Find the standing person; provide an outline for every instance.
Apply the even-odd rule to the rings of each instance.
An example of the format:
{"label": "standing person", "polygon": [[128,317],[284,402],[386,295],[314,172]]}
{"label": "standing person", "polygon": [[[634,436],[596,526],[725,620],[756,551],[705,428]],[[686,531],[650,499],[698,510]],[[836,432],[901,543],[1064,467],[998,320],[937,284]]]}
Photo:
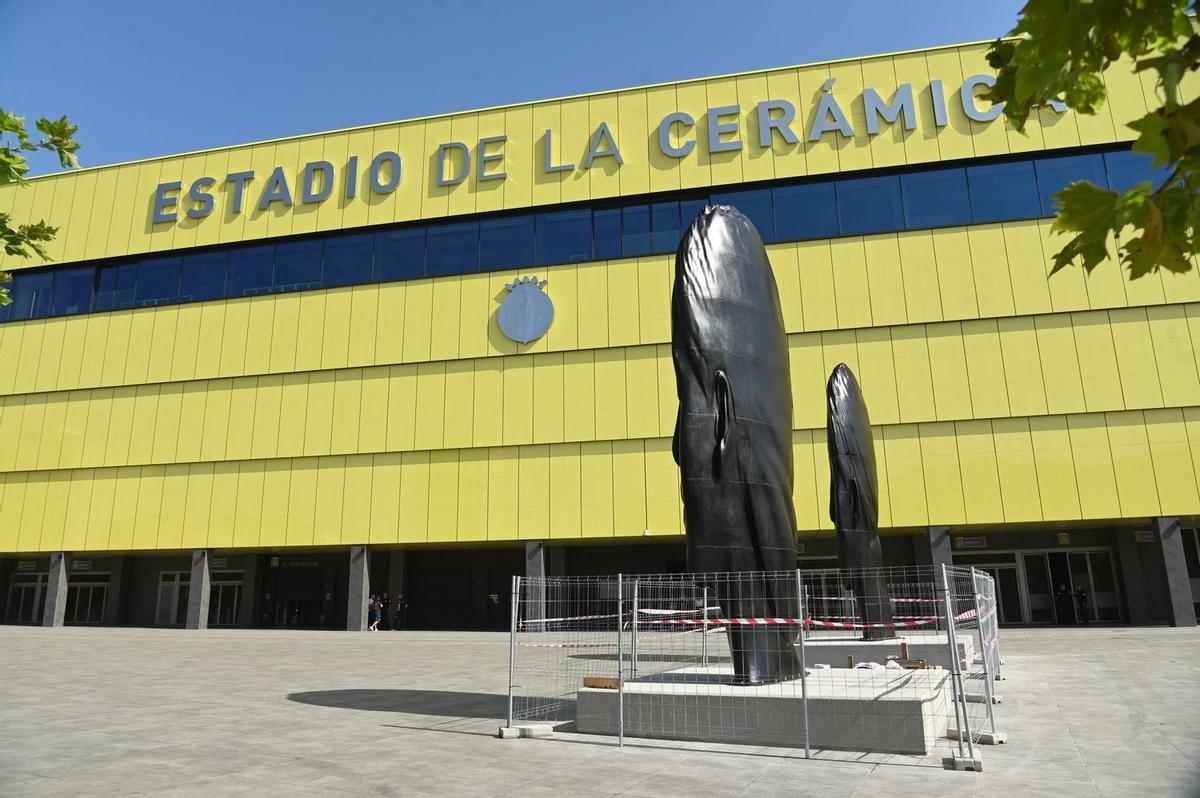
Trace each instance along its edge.
{"label": "standing person", "polygon": [[1089,620],[1089,598],[1087,588],[1081,583],[1076,585],[1074,596],[1078,611],[1081,624],[1088,624]]}
{"label": "standing person", "polygon": [[1059,587],[1055,595],[1055,605],[1057,620],[1060,625],[1074,625],[1076,621],[1074,605],[1074,597],[1072,592],[1067,584],[1063,583]]}
{"label": "standing person", "polygon": [[381,602],[381,612],[382,626],[383,630],[391,630],[393,623],[393,619],[392,606],[387,592],[383,592]]}
{"label": "standing person", "polygon": [[404,629],[407,625],[407,614],[408,602],[403,593],[398,593],[395,602],[395,618],[394,629]]}

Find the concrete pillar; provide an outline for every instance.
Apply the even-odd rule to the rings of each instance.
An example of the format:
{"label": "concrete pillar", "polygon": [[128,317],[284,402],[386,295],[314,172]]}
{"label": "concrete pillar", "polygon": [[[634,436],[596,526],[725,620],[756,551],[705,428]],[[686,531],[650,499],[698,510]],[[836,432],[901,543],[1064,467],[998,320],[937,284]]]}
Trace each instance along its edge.
{"label": "concrete pillar", "polygon": [[949,526],[928,526],[926,535],[918,533],[914,542],[914,562],[919,565],[931,565],[938,569],[943,565],[952,565],[952,551],[950,530]]}
{"label": "concrete pillar", "polygon": [[346,627],[347,631],[366,631],[369,623],[369,615],[367,605],[370,595],[370,550],[366,545],[351,546],[348,586],[347,621]]}
{"label": "concrete pillar", "polygon": [[1166,598],[1168,606],[1168,621],[1171,626],[1192,627],[1196,626],[1196,617],[1183,547],[1182,532],[1178,517],[1157,517],[1155,521],[1159,546],[1164,565]]}
{"label": "concrete pillar", "polygon": [[69,553],[65,552],[55,552],[50,555],[49,570],[49,576],[44,603],[42,625],[46,627],[60,627],[64,625],[68,588]]}
{"label": "concrete pillar", "polygon": [[389,628],[394,629],[399,629],[407,627],[407,609],[400,603],[408,601],[407,586],[407,550],[397,549],[389,552],[388,573],[388,588],[392,605],[388,610],[392,614],[389,620]]}
{"label": "concrete pillar", "polygon": [[209,608],[211,593],[211,549],[195,549],[193,552],[188,597],[186,628],[204,630],[208,627]]}
{"label": "concrete pillar", "polygon": [[546,594],[544,580],[546,576],[546,541],[527,541],[525,547],[525,578],[532,580],[522,589],[520,598],[524,603],[520,615],[523,621],[546,619]]}

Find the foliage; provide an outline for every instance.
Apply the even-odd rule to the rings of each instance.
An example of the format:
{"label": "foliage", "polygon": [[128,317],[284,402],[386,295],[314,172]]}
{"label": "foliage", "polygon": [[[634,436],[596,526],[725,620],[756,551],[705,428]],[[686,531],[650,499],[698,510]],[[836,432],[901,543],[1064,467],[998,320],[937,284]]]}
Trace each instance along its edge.
{"label": "foliage", "polygon": [[[73,138],[77,128],[64,116],[56,120],[41,118],[35,121],[35,129],[42,137],[32,138],[27,130],[24,118],[0,108],[0,185],[11,183],[26,185],[25,177],[29,169],[24,153],[42,150],[55,152],[64,168],[78,167],[78,162],[75,153],[81,145]],[[9,213],[0,212],[0,240],[5,255],[26,258],[36,256],[44,260],[48,257],[43,245],[54,237],[58,230],[42,220],[12,227]],[[7,290],[0,286],[0,305],[10,302]],[[10,276],[0,273],[0,282],[7,282]]]}
{"label": "foliage", "polygon": [[1108,256],[1110,239],[1117,242],[1120,261],[1134,279],[1161,269],[1186,273],[1200,247],[1200,172],[1200,99],[1184,100],[1179,86],[1185,74],[1200,69],[1200,37],[1195,17],[1188,12],[1193,0],[1028,0],[1010,37],[993,42],[988,54],[989,63],[997,70],[996,84],[984,96],[994,102],[1005,102],[1004,113],[1017,129],[1022,131],[1034,106],[1058,98],[1080,113],[1095,113],[1107,97],[1102,73],[1116,62],[1133,60],[1135,72],[1154,71],[1161,105],[1129,125],[1139,134],[1132,149],[1152,155],[1156,167],[1168,166],[1170,176],[1157,190],[1147,181],[1121,193],[1080,180],[1053,195],[1059,210],[1052,229],[1071,236],[1056,256],[1051,274],[1076,261],[1089,273]]}

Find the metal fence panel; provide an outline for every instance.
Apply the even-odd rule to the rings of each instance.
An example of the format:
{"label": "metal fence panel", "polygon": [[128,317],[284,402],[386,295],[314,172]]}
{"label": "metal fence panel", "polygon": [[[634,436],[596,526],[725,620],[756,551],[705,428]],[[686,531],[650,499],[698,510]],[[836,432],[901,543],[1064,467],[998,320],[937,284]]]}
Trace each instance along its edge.
{"label": "metal fence panel", "polygon": [[515,578],[510,660],[510,724],[556,723],[578,731],[627,736],[825,749],[923,754],[943,751],[967,762],[977,761],[980,733],[996,730],[992,694],[999,649],[994,586],[987,574],[969,568],[918,568],[526,578]]}

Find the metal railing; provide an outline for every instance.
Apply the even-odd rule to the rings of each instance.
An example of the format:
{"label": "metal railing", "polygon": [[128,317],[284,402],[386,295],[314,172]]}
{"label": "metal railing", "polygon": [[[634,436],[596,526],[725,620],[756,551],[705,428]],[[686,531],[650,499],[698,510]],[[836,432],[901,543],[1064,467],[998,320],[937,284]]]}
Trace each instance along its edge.
{"label": "metal railing", "polygon": [[882,569],[514,578],[509,659],[509,726],[545,723],[618,738],[641,737],[804,748],[806,756],[823,749],[918,754],[946,753],[954,766],[979,769],[979,745],[997,737],[993,689],[1000,662],[994,583],[986,573],[970,568],[924,566]]}

